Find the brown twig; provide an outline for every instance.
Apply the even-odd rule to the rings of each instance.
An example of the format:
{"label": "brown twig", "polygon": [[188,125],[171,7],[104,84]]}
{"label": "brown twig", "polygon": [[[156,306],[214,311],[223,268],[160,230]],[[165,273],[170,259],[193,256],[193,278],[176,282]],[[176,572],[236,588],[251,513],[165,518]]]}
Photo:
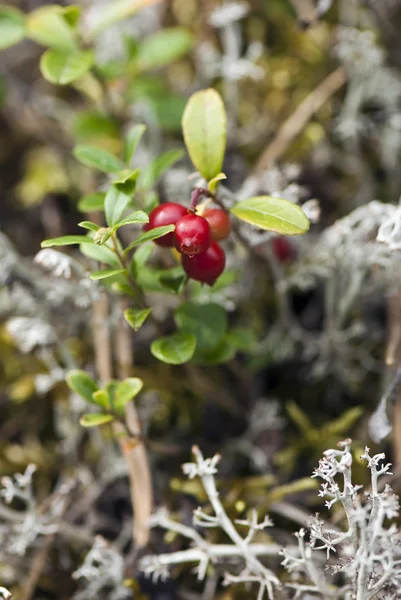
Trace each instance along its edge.
{"label": "brown twig", "polygon": [[35,592],[36,586],[45,566],[48,555],[57,534],[51,534],[46,537],[43,544],[35,555],[32,564],[32,566],[27,579],[24,585],[21,593],[20,600],[31,600]]}

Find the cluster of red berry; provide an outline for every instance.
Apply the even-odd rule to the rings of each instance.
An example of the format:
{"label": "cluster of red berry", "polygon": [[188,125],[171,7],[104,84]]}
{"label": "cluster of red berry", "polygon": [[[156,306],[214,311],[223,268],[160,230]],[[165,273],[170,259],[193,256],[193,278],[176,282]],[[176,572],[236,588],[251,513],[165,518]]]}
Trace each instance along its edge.
{"label": "cluster of red berry", "polygon": [[155,240],[156,244],[163,247],[175,247],[182,256],[181,261],[185,272],[190,278],[212,286],[225,269],[225,252],[217,242],[224,239],[230,234],[231,226],[228,214],[223,210],[215,208],[206,209],[202,216],[196,214],[196,208],[188,208],[176,203],[168,202],[158,206],[149,214],[149,223],[144,226],[144,230],[149,230],[162,226],[175,224],[175,231],[167,234]]}

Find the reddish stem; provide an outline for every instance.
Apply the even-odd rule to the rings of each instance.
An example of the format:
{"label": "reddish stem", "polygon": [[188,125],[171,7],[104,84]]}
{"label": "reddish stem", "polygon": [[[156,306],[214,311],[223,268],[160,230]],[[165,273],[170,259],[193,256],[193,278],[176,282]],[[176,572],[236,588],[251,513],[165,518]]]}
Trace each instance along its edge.
{"label": "reddish stem", "polygon": [[208,189],[204,188],[195,188],[192,193],[191,198],[190,207],[189,205],[188,211],[194,213],[196,212],[197,203],[198,203],[201,196],[212,197],[211,193]]}

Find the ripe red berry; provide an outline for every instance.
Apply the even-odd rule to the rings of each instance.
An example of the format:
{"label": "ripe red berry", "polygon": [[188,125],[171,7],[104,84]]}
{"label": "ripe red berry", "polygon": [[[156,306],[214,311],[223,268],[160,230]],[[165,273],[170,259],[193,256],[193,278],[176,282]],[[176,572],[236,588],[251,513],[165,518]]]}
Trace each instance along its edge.
{"label": "ripe red berry", "polygon": [[283,263],[288,262],[294,259],[296,255],[296,252],[294,247],[288,239],[284,236],[280,236],[272,239],[272,248],[275,255],[278,260]]}
{"label": "ripe red berry", "polygon": [[[149,223],[143,226],[143,230],[148,231],[160,226],[175,224],[182,217],[188,213],[187,209],[183,206],[177,203],[168,202],[159,205],[149,213]],[[158,245],[164,247],[174,247],[174,231],[167,234],[153,241]]]}
{"label": "ripe red berry", "polygon": [[219,241],[224,239],[228,237],[231,231],[231,223],[228,213],[220,209],[216,208],[212,208],[206,210],[203,214],[204,217],[208,222],[211,228],[212,233],[212,237],[214,241]]}
{"label": "ripe red berry", "polygon": [[209,247],[212,241],[212,236],[209,224],[205,218],[195,214],[189,213],[179,219],[176,223],[175,236],[175,247],[180,253],[192,256],[205,252]]}
{"label": "ripe red berry", "polygon": [[210,247],[204,252],[195,256],[183,255],[181,260],[184,270],[189,277],[193,279],[212,286],[224,270],[225,264],[225,254],[223,249],[216,242],[212,241]]}

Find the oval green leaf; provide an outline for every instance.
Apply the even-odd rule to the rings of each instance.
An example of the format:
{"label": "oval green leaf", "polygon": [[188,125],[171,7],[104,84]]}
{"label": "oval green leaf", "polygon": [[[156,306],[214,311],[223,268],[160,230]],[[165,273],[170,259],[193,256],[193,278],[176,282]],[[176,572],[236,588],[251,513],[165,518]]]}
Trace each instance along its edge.
{"label": "oval green leaf", "polygon": [[214,89],[207,89],[193,94],[186,105],[182,121],[184,139],[193,164],[205,179],[209,181],[214,178],[221,172],[222,168],[226,145],[226,114],[223,102],[219,94]]}
{"label": "oval green leaf", "polygon": [[299,206],[287,200],[269,196],[259,196],[238,202],[231,210],[236,217],[259,228],[286,235],[297,235],[306,233],[310,226],[309,221],[305,214]]}
{"label": "oval green leaf", "polygon": [[182,364],[190,360],[195,352],[196,344],[196,339],[193,334],[186,332],[180,332],[169,336],[163,337],[156,340],[151,344],[151,354],[163,362],[174,365]]}
{"label": "oval green leaf", "polygon": [[131,308],[124,311],[124,317],[132,329],[135,331],[139,330],[151,312],[152,308],[140,309],[135,309]]}
{"label": "oval green leaf", "polygon": [[142,42],[139,45],[137,53],[135,57],[135,62],[140,70],[148,70],[161,67],[173,62],[187,53],[193,45],[193,37],[189,31],[182,27],[173,27],[171,28],[166,28],[148,37]]}
{"label": "oval green leaf", "polygon": [[86,212],[99,211],[104,209],[104,204],[105,194],[100,192],[96,193],[90,194],[81,198],[79,202],[77,207],[80,212]]}
{"label": "oval green leaf", "polygon": [[92,67],[94,58],[92,52],[88,51],[75,51],[55,50],[51,49],[46,51],[42,56],[40,62],[40,69],[43,76],[47,81],[57,85],[65,85],[70,83],[81,77]]}
{"label": "oval green leaf", "polygon": [[146,130],[146,126],[142,124],[138,124],[133,126],[128,132],[124,139],[124,149],[123,154],[125,162],[129,164],[132,159],[139,142],[143,135]]}
{"label": "oval green leaf", "polygon": [[175,320],[179,329],[183,331],[189,332],[196,336],[197,350],[204,351],[213,349],[222,341],[227,331],[228,325],[228,320],[226,312],[222,307],[217,304],[212,303],[206,304],[199,304],[192,302],[187,302],[180,305],[175,312]]}
{"label": "oval green leaf", "polygon": [[89,237],[81,235],[66,235],[68,236],[63,236],[56,238],[45,240],[41,243],[41,248],[46,248],[54,246],[64,246],[84,243],[89,244],[93,243]]}
{"label": "oval green leaf", "polygon": [[96,414],[86,414],[81,417],[80,422],[81,426],[86,427],[93,427],[102,425],[110,422],[114,420],[113,415],[107,414]]}
{"label": "oval green leaf", "polygon": [[99,390],[98,386],[94,380],[89,374],[84,371],[76,369],[69,372],[66,379],[67,384],[69,388],[90,403],[94,403],[95,402],[92,395]]}
{"label": "oval green leaf", "polygon": [[62,6],[52,5],[40,8],[29,13],[26,19],[26,25],[27,35],[36,42],[42,45],[67,50],[72,50],[76,48],[76,43],[74,31],[69,24],[68,19],[64,19]]}
{"label": "oval green leaf", "polygon": [[79,144],[73,149],[73,154],[77,160],[86,166],[97,169],[106,173],[115,173],[124,169],[124,164],[119,159],[102,148],[86,144]]}
{"label": "oval green leaf", "polygon": [[144,384],[140,378],[128,378],[123,381],[119,383],[116,389],[114,398],[113,405],[117,412],[121,413],[127,403],[131,401],[142,389]]}
{"label": "oval green leaf", "polygon": [[90,274],[90,279],[98,281],[99,280],[105,279],[111,277],[124,273],[126,273],[126,269],[115,269],[111,270],[103,270],[95,271]]}
{"label": "oval green leaf", "polygon": [[121,218],[129,203],[131,199],[130,196],[119,190],[113,185],[112,185],[107,192],[104,204],[106,221],[109,226],[111,227],[117,224]]}
{"label": "oval green leaf", "polygon": [[15,8],[6,6],[0,7],[0,50],[13,46],[23,40],[25,36],[25,25],[24,16],[22,12]]}
{"label": "oval green leaf", "polygon": [[167,225],[163,226],[157,227],[137,237],[125,250],[125,254],[135,247],[143,243],[155,240],[164,235],[171,232],[175,230],[175,225]]}

